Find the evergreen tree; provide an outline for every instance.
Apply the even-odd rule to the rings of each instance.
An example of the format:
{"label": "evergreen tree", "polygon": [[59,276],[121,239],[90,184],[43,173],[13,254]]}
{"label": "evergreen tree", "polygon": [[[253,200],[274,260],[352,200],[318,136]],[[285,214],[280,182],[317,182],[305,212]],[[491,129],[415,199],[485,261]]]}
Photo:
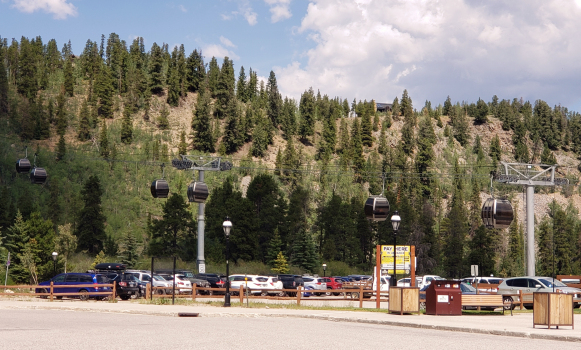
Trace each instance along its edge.
{"label": "evergreen tree", "polygon": [[121,263],[127,265],[128,268],[134,268],[137,263],[139,259],[138,248],[138,244],[137,240],[132,232],[126,232],[122,237],[120,247],[120,254],[118,257]]}
{"label": "evergreen tree", "polygon": [[133,139],[133,125],[131,117],[131,109],[129,105],[130,104],[126,104],[124,108],[121,132],[121,142],[125,144],[131,144]]}
{"label": "evergreen tree", "polygon": [[318,259],[315,246],[313,241],[311,237],[305,232],[301,230],[301,231],[297,233],[296,238],[292,246],[291,260],[291,264],[312,273],[318,268]]}
{"label": "evergreen tree", "polygon": [[239,77],[237,81],[236,92],[236,96],[238,100],[245,103],[248,102],[247,97],[248,97],[246,85],[247,85],[246,79],[247,79],[244,68],[245,67],[241,66],[239,74]]}
{"label": "evergreen tree", "polygon": [[66,95],[70,97],[74,96],[74,79],[73,74],[72,57],[70,56],[66,57],[64,71],[64,87]]}
{"label": "evergreen tree", "polygon": [[359,171],[363,170],[365,164],[365,160],[363,155],[363,151],[361,137],[360,128],[358,119],[355,119],[352,126],[351,135],[351,141],[350,154],[353,165],[356,170]]}
{"label": "evergreen tree", "polygon": [[274,266],[270,269],[275,273],[280,274],[287,274],[290,272],[289,268],[288,263],[282,251],[280,251],[277,255],[276,259],[272,262],[272,266]]}
{"label": "evergreen tree", "polygon": [[57,147],[56,157],[57,161],[63,160],[66,154],[66,146],[65,142],[64,135],[60,135],[59,141]]}
{"label": "evergreen tree", "polygon": [[454,191],[452,199],[451,208],[447,216],[448,224],[446,232],[446,239],[444,249],[444,266],[447,276],[452,277],[459,278],[464,271],[463,267],[464,253],[464,246],[468,229],[466,220],[467,216],[463,201],[463,187],[460,168],[456,158],[454,173],[456,177],[454,180]]}
{"label": "evergreen tree", "polygon": [[235,100],[233,92],[227,102],[226,119],[226,123],[224,127],[224,132],[222,142],[225,148],[225,152],[229,154],[232,153],[237,152],[244,143],[244,136],[241,132],[241,126],[237,100]]}
{"label": "evergreen tree", "polygon": [[281,117],[283,105],[283,101],[281,95],[278,90],[276,77],[274,72],[271,70],[267,85],[266,90],[268,97],[268,104],[267,108],[269,117],[274,128],[277,128],[281,121]]}
{"label": "evergreen tree", "polygon": [[92,254],[102,250],[104,241],[106,237],[104,226],[106,220],[101,205],[101,198],[103,194],[103,189],[100,183],[100,179],[95,175],[91,175],[83,187],[81,194],[84,202],[84,206],[80,213],[77,227],[75,233],[78,239],[78,249],[85,250]]}
{"label": "evergreen tree", "polygon": [[495,263],[495,258],[496,258],[494,241],[492,238],[492,230],[487,230],[484,225],[480,225],[476,231],[474,236],[469,244],[470,252],[467,258],[467,265],[478,265],[481,275],[492,275],[496,274]]}
{"label": "evergreen tree", "polygon": [[101,128],[99,138],[100,155],[104,158],[108,158],[110,154],[110,151],[108,139],[107,125],[104,119],[101,124]]}
{"label": "evergreen tree", "polygon": [[485,156],[480,137],[479,135],[476,135],[475,141],[472,152],[477,155],[477,160],[478,162],[482,162],[485,158]]}
{"label": "evergreen tree", "polygon": [[212,97],[213,99],[214,97],[215,99],[218,86],[218,82],[220,74],[220,69],[216,58],[214,57],[213,56],[209,64],[208,73],[208,84],[207,88],[208,88]]}
{"label": "evergreen tree", "polygon": [[286,96],[283,103],[282,111],[282,115],[281,128],[283,132],[283,137],[286,139],[295,135],[297,131],[296,110],[296,103],[294,99],[290,99]]}
{"label": "evergreen tree", "polygon": [[350,142],[349,131],[346,119],[342,118],[340,123],[339,138],[338,152],[343,156],[347,156],[347,158],[349,154]]}
{"label": "evergreen tree", "polygon": [[545,142],[545,146],[541,155],[541,163],[543,164],[552,165],[557,164],[557,161],[555,156],[546,143]]}
{"label": "evergreen tree", "polygon": [[384,156],[386,155],[388,150],[387,141],[385,130],[386,129],[382,126],[379,138],[379,142],[378,149],[379,154],[380,154]]}
{"label": "evergreen tree", "polygon": [[65,104],[66,104],[65,96],[64,95],[64,90],[63,92],[62,90],[57,99],[57,114],[56,118],[57,122],[57,134],[60,135],[64,135],[68,126],[68,121]]}
{"label": "evergreen tree", "polygon": [[484,101],[479,98],[477,103],[476,106],[476,110],[475,121],[478,123],[486,123],[487,121],[487,116],[489,111],[488,106]]}
{"label": "evergreen tree", "polygon": [[193,112],[192,125],[193,148],[203,152],[214,152],[215,146],[215,141],[210,120],[211,116],[209,92],[202,88],[199,93],[195,111]]}
{"label": "evergreen tree", "polygon": [[113,102],[114,87],[112,79],[111,72],[110,68],[106,66],[102,66],[96,82],[96,90],[99,100],[98,115],[104,118],[113,118],[113,108],[114,100]]}
{"label": "evergreen tree", "polygon": [[18,58],[17,81],[17,91],[25,97],[30,98],[35,98],[38,89],[37,76],[37,70],[36,59],[33,48],[28,39],[23,36],[20,43],[20,54]]}
{"label": "evergreen tree", "polygon": [[149,88],[152,94],[161,94],[163,90],[164,84],[163,66],[164,64],[163,52],[161,48],[158,44],[154,42],[152,46],[149,61],[149,75],[150,77]]}
{"label": "evergreen tree", "polygon": [[174,47],[170,64],[168,76],[169,76],[168,83],[167,103],[171,106],[176,107],[178,106],[181,92],[180,80],[178,68],[178,51],[176,47]]}
{"label": "evergreen tree", "polygon": [[514,209],[514,217],[509,229],[509,235],[508,250],[502,264],[502,276],[519,276],[525,274],[524,239],[524,235],[522,226],[519,223],[517,215],[518,211]]}
{"label": "evergreen tree", "polygon": [[[372,147],[374,139],[372,135],[373,128],[371,120],[371,115],[366,107],[362,114],[361,121],[361,137],[362,145],[368,147]],[[367,102],[364,103],[367,105]]]}
{"label": "evergreen tree", "polygon": [[392,114],[395,118],[397,121],[397,118],[400,114],[400,106],[398,97],[396,96],[392,104]]}
{"label": "evergreen tree", "polygon": [[489,155],[492,159],[493,163],[493,165],[495,168],[497,164],[501,159],[501,153],[502,153],[500,145],[500,140],[498,136],[499,135],[495,135],[491,142],[489,150]]}
{"label": "evergreen tree", "polygon": [[184,244],[193,233],[194,227],[194,221],[191,214],[187,209],[187,205],[183,197],[177,193],[172,193],[170,197],[163,206],[163,218],[160,220],[156,219],[152,219],[149,229],[151,236],[151,240],[149,244],[149,254],[160,256],[183,256],[185,247]]}
{"label": "evergreen tree", "polygon": [[443,106],[442,114],[446,116],[450,116],[452,112],[452,108],[453,108],[451,101],[450,96],[447,96]]}
{"label": "evergreen tree", "polygon": [[81,109],[79,117],[79,129],[77,137],[81,141],[87,141],[90,137],[90,129],[91,125],[90,120],[90,114],[88,106],[87,100],[84,100]]}
{"label": "evergreen tree", "polygon": [[299,169],[301,162],[300,156],[295,149],[292,137],[287,140],[287,144],[282,157],[282,168],[284,169],[282,173],[282,178],[287,181],[294,183],[298,181],[300,174],[291,170],[293,169]]}
{"label": "evergreen tree", "polygon": [[314,135],[315,115],[315,99],[314,92],[312,88],[302,94],[299,107],[299,111],[301,119],[300,124],[299,131],[299,135],[304,141],[310,136]]}
{"label": "evergreen tree", "polygon": [[467,145],[469,138],[468,130],[469,128],[467,117],[464,111],[460,111],[451,116],[451,120],[454,138],[464,147]]}
{"label": "evergreen tree", "polygon": [[186,137],[185,131],[182,130],[181,134],[180,132],[180,141],[178,145],[178,154],[181,155],[186,155],[187,153],[187,145],[185,137]]}
{"label": "evergreen tree", "polygon": [[165,104],[164,104],[160,112],[160,115],[158,119],[158,127],[162,130],[167,130],[169,127],[169,122],[168,118],[169,114],[169,110]]}
{"label": "evergreen tree", "polygon": [[4,47],[0,39],[0,118],[8,115],[9,108],[8,97],[9,85],[7,72],[5,64],[4,51]]}
{"label": "evergreen tree", "polygon": [[252,136],[252,145],[251,152],[253,156],[258,157],[263,157],[265,154],[268,147],[269,141],[269,135],[268,131],[270,127],[270,120],[266,116],[260,115],[258,120],[254,128]]}
{"label": "evergreen tree", "polygon": [[187,60],[186,65],[186,80],[188,84],[188,90],[194,92],[198,92],[202,86],[204,80],[206,75],[205,69],[205,65],[203,59],[201,51],[194,50],[190,55]]}

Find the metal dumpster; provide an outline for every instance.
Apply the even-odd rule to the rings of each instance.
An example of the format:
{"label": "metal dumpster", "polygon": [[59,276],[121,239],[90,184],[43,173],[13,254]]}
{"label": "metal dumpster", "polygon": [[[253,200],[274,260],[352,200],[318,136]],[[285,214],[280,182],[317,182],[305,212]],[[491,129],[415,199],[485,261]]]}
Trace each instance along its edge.
{"label": "metal dumpster", "polygon": [[462,295],[460,287],[460,281],[448,280],[433,280],[426,291],[426,315],[462,315]]}

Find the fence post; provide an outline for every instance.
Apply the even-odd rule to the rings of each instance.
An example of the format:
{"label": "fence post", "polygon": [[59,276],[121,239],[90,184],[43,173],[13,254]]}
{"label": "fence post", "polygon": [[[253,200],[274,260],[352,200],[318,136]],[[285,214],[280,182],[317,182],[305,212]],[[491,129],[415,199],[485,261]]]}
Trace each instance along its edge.
{"label": "fence post", "polygon": [[523,294],[522,290],[519,290],[519,296],[520,306],[520,310],[523,310],[524,309],[523,300]]}
{"label": "fence post", "polygon": [[300,306],[301,296],[301,291],[302,287],[300,286],[298,286],[297,289],[297,306]]}
{"label": "fence post", "polygon": [[51,280],[50,287],[50,300],[52,303],[53,299],[53,283]]}
{"label": "fence post", "polygon": [[360,284],[359,297],[359,307],[362,308],[363,304],[363,284]]}
{"label": "fence post", "polygon": [[192,300],[195,301],[196,299],[197,289],[196,291],[197,285],[195,282],[192,286]]}
{"label": "fence post", "polygon": [[152,292],[151,287],[151,281],[150,283],[146,285],[146,293],[145,298],[146,300],[150,298],[150,293]]}
{"label": "fence post", "polygon": [[116,298],[116,283],[117,282],[113,281],[113,285],[112,298],[111,300],[115,300]]}
{"label": "fence post", "polygon": [[243,306],[244,298],[244,292],[243,287],[244,286],[240,285],[239,293],[239,297],[241,306]]}

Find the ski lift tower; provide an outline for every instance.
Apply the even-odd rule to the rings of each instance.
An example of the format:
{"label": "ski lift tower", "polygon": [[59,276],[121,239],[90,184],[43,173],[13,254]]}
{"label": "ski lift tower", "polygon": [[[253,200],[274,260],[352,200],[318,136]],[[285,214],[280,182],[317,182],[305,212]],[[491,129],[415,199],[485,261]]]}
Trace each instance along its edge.
{"label": "ski lift tower", "polygon": [[534,192],[535,186],[548,186],[565,185],[569,183],[568,178],[555,178],[555,171],[558,165],[515,163],[508,163],[500,161],[500,172],[496,174],[495,179],[497,182],[515,185],[522,185],[526,187],[526,233],[527,237],[526,244],[526,274],[529,276],[535,276],[535,249],[534,216]]}
{"label": "ski lift tower", "polygon": [[198,181],[193,181],[188,187],[188,198],[190,202],[196,202],[199,204],[198,211],[198,236],[197,257],[198,273],[205,273],[204,241],[205,223],[205,201],[209,194],[207,187],[204,182],[204,171],[226,171],[232,169],[232,163],[228,161],[222,161],[221,157],[205,156],[197,155],[193,156],[187,155],[180,155],[182,159],[172,159],[172,166],[179,170],[187,170],[198,171]]}

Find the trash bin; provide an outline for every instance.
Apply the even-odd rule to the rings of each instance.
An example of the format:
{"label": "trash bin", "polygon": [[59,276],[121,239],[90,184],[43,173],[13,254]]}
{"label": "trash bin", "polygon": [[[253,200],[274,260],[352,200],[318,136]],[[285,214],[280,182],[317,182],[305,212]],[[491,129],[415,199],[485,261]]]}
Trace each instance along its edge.
{"label": "trash bin", "polygon": [[448,280],[433,280],[426,291],[426,315],[462,315],[462,295],[460,287],[460,281]]}
{"label": "trash bin", "polygon": [[418,315],[420,311],[419,304],[419,288],[413,287],[391,287],[389,293],[389,304],[388,309],[390,313],[399,313],[400,315],[414,313],[418,313]]}
{"label": "trash bin", "polygon": [[573,305],[573,294],[542,292],[533,292],[533,329],[538,325],[545,325],[549,328],[555,325],[557,329],[561,326],[571,326],[574,330]]}

